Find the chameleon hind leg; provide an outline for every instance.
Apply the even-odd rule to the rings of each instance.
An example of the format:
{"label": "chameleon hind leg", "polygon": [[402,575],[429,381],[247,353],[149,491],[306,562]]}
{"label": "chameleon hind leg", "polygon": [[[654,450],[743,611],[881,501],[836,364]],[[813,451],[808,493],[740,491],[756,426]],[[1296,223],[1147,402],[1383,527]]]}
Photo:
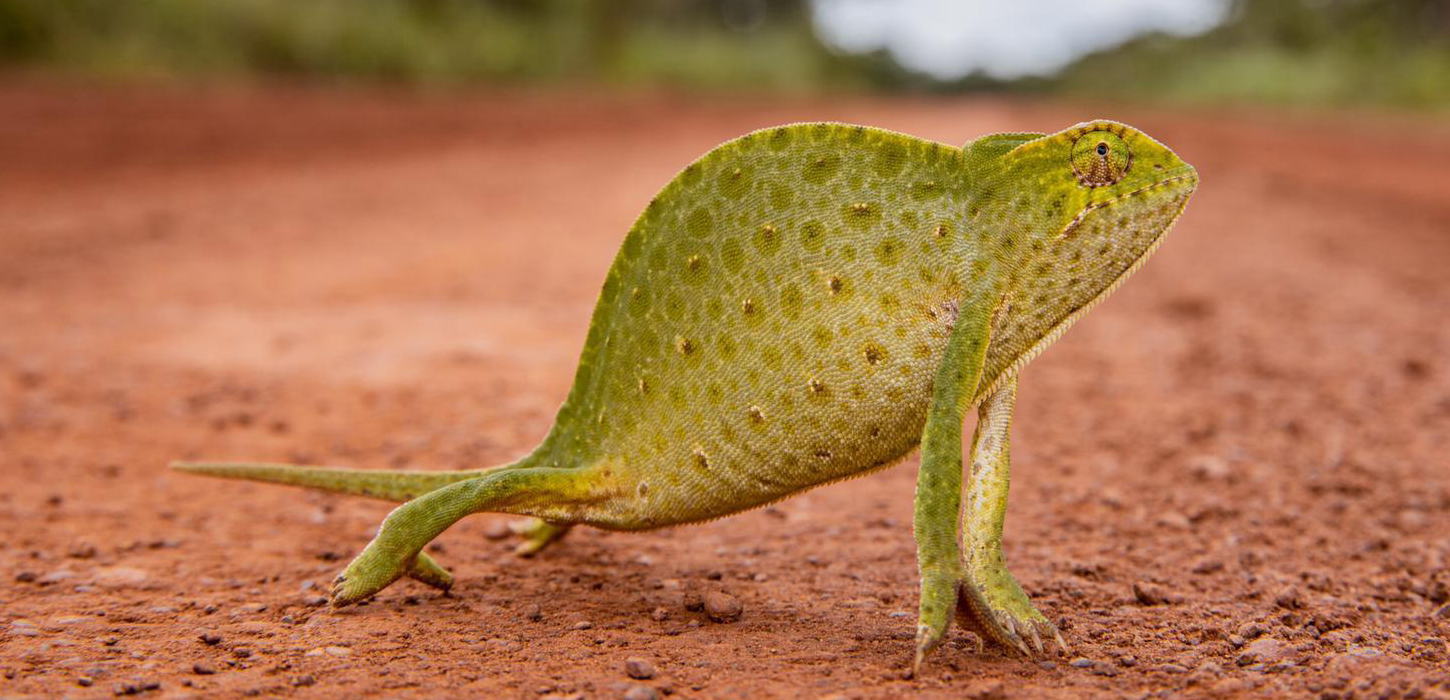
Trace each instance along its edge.
{"label": "chameleon hind leg", "polygon": [[579,470],[550,468],[524,468],[507,470],[460,482],[429,492],[398,507],[387,516],[375,537],[336,579],[332,593],[333,605],[344,606],[368,598],[402,577],[409,576],[438,587],[451,585],[452,577],[422,552],[423,547],[458,520],[476,512],[501,512],[534,515],[556,522],[566,522],[572,518],[580,489],[581,479]]}
{"label": "chameleon hind leg", "polygon": [[1007,567],[1002,549],[1002,539],[1010,478],[1010,426],[1015,403],[1016,381],[1015,376],[986,399],[979,408],[971,455],[970,478],[963,513],[963,577],[957,614],[972,619],[992,638],[1027,655],[1043,652],[1043,638],[1054,640],[1066,652],[1066,645],[1056,628],[1037,610]]}
{"label": "chameleon hind leg", "polygon": [[514,550],[514,554],[521,557],[531,557],[565,536],[574,527],[572,523],[554,521],[531,517],[509,522],[509,529],[520,537],[521,541]]}
{"label": "chameleon hind leg", "polygon": [[427,585],[445,592],[450,590],[454,581],[453,575],[424,552],[420,551],[408,567],[406,573],[408,577]]}

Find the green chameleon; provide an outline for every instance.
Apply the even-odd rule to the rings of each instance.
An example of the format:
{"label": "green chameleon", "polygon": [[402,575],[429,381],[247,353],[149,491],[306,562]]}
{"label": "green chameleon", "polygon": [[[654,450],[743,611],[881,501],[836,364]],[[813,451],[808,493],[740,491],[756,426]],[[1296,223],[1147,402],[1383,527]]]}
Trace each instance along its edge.
{"label": "green chameleon", "polygon": [[[944,637],[955,612],[1010,648],[1041,653],[1045,637],[1066,648],[1054,625],[1035,608],[1004,563],[1002,537],[1009,482],[1009,434],[1018,374],[1023,367],[1144,262],[1182,212],[1198,181],[1196,170],[1137,129],[1097,120],[1053,134],[1007,133],[984,136],[959,148],[864,126],[812,122],[763,129],[723,144],[687,167],[652,200],[629,232],[604,282],[570,393],[543,443],[513,464],[471,471],[375,471],[244,463],[177,463],[186,472],[306,486],[400,502],[370,544],[337,578],[331,601],[340,606],[366,599],[405,575],[446,591],[453,578],[422,549],[460,518],[480,511],[528,515],[521,554],[537,551],[578,523],[613,530],[640,530],[704,521],[778,501],[802,490],[886,468],[922,446],[914,515],[921,585],[914,672]],[[971,408],[979,412],[968,461],[963,458],[963,422]],[[963,498],[963,463],[971,465]]]}

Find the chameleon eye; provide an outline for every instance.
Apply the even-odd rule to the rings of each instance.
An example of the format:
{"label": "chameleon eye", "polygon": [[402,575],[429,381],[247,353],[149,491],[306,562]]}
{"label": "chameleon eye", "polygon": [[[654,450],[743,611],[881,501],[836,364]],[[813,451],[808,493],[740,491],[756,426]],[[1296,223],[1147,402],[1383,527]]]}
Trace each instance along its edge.
{"label": "chameleon eye", "polygon": [[1131,165],[1131,151],[1121,137],[1111,131],[1100,130],[1081,134],[1073,144],[1071,151],[1071,165],[1075,176],[1080,183],[1089,187],[1097,187],[1115,184],[1124,178]]}

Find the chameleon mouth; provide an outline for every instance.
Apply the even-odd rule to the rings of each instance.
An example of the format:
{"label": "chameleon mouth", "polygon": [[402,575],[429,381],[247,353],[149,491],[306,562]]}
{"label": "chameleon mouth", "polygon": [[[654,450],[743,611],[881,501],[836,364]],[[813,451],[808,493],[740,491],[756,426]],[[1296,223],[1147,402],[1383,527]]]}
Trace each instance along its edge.
{"label": "chameleon mouth", "polygon": [[1180,209],[1197,186],[1198,178],[1196,170],[1193,166],[1185,164],[1167,172],[1163,178],[1140,188],[1088,205],[1054,237],[1055,242],[1072,238],[1081,230],[1083,224],[1094,212],[1111,207],[1132,199],[1156,193],[1169,195],[1170,199],[1178,202]]}

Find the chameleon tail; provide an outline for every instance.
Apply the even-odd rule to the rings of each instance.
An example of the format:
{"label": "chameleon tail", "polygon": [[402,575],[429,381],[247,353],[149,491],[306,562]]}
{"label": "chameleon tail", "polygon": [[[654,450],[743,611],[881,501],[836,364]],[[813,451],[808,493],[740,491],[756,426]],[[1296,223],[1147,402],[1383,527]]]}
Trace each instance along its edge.
{"label": "chameleon tail", "polygon": [[403,502],[450,484],[478,477],[494,471],[520,465],[507,465],[488,469],[455,471],[397,471],[350,469],[263,463],[219,462],[173,462],[170,468],[183,472],[223,478],[247,480],[308,487],[333,492],[364,496],[395,502]]}

